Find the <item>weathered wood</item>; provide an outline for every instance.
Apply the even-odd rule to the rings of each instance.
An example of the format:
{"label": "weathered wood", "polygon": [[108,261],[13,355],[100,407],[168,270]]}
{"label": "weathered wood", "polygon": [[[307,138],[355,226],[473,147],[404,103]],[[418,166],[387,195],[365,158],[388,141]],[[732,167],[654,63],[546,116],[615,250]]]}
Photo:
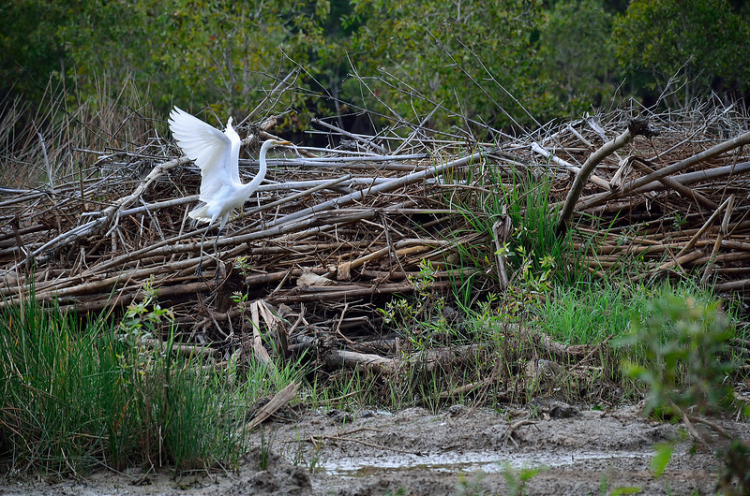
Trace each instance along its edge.
{"label": "weathered wood", "polygon": [[640,119],[634,119],[628,124],[628,128],[614,139],[608,142],[589,156],[589,157],[576,175],[561,210],[557,227],[558,234],[562,234],[566,232],[568,228],[576,205],[586,182],[598,164],[608,156],[626,145],[637,135],[644,135],[649,137],[659,133],[650,128],[648,121]]}
{"label": "weathered wood", "polygon": [[239,437],[254,429],[277,412],[295,398],[299,384],[295,382],[291,382],[274,396],[271,400],[260,408],[255,414],[252,420],[239,429],[236,434]]}

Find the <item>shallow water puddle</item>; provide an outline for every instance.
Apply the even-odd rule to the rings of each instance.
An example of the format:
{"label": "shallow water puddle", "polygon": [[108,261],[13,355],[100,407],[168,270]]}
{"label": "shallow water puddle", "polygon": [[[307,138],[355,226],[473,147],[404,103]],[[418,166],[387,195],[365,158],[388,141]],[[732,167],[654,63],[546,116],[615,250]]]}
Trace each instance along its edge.
{"label": "shallow water puddle", "polygon": [[322,465],[323,470],[332,475],[347,477],[359,477],[419,469],[440,472],[458,472],[473,473],[479,470],[489,473],[502,472],[507,466],[515,469],[541,467],[564,467],[587,461],[601,461],[629,459],[642,459],[648,462],[653,457],[653,452],[606,452],[596,451],[572,453],[568,451],[559,453],[502,454],[494,452],[436,453],[420,456],[416,455],[400,454],[377,457],[356,457],[326,461]]}

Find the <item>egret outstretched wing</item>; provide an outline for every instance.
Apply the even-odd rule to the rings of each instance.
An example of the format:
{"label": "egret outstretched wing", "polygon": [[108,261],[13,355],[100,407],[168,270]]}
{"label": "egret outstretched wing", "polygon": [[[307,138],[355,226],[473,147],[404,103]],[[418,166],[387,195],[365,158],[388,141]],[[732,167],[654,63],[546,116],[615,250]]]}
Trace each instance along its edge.
{"label": "egret outstretched wing", "polygon": [[[232,160],[233,143],[228,135],[175,106],[171,113],[169,122],[174,138],[187,157],[193,159],[201,171],[202,177],[200,192],[200,200],[207,203],[211,203],[216,200],[222,188],[231,184],[232,179],[239,183],[237,159]],[[239,138],[237,137],[237,149],[239,149]]]}

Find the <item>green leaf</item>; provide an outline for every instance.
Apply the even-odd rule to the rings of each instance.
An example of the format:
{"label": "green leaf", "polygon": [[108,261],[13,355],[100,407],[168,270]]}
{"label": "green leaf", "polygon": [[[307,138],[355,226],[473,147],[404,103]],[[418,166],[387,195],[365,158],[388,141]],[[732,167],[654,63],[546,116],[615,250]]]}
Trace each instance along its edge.
{"label": "green leaf", "polygon": [[657,446],[657,451],[652,460],[650,466],[650,468],[656,477],[660,477],[666,468],[671,458],[675,446],[671,443],[662,443]]}

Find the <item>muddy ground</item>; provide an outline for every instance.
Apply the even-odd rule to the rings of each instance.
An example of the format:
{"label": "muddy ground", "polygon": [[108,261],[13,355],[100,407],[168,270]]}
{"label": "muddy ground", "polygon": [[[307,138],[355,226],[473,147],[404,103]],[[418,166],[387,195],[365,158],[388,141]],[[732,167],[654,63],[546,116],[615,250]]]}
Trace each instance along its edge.
{"label": "muddy ground", "polygon": [[[518,480],[523,469],[537,467],[543,469],[525,484],[525,495],[603,495],[619,487],[636,487],[648,495],[715,494],[719,465],[710,449],[701,449],[690,455],[691,444],[677,426],[651,421],[639,415],[637,406],[606,412],[555,404],[538,403],[535,409],[489,410],[455,406],[436,416],[418,407],[395,413],[363,410],[356,413],[334,412],[305,412],[296,421],[268,423],[262,432],[252,434],[250,441],[254,447],[237,473],[185,474],[177,476],[167,471],[145,475],[137,470],[126,474],[98,473],[83,481],[49,483],[42,480],[3,482],[0,495],[277,495],[378,495],[396,493],[423,495],[464,494],[513,494],[507,478]],[[676,452],[662,477],[656,479],[649,470],[655,443],[681,438]],[[716,422],[741,439],[750,439],[750,425],[725,419]],[[272,447],[266,470],[260,470],[261,444]],[[715,439],[711,432],[698,425],[699,432]]]}

